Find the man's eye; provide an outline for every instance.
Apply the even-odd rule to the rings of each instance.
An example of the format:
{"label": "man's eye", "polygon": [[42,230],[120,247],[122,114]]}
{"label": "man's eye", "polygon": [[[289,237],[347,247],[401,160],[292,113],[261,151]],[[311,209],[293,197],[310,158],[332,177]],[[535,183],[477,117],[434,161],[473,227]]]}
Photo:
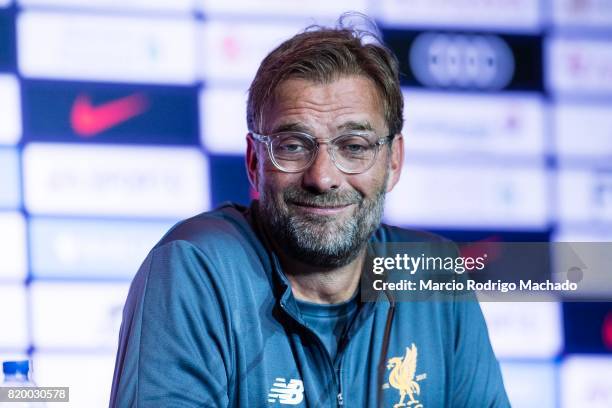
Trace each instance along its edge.
{"label": "man's eye", "polygon": [[350,144],[342,147],[346,152],[353,153],[362,153],[367,150],[367,146],[362,145],[358,144]]}
{"label": "man's eye", "polygon": [[370,145],[366,141],[359,138],[352,138],[344,141],[338,145],[339,151],[342,155],[353,157],[359,157],[368,154],[370,149]]}
{"label": "man's eye", "polygon": [[278,149],[285,153],[300,153],[304,151],[305,151],[305,147],[303,144],[295,143],[283,143],[278,146]]}
{"label": "man's eye", "polygon": [[296,136],[288,136],[277,139],[273,147],[276,154],[287,157],[292,156],[294,157],[299,156],[303,156],[307,154],[311,151],[312,147],[309,145],[308,141]]}

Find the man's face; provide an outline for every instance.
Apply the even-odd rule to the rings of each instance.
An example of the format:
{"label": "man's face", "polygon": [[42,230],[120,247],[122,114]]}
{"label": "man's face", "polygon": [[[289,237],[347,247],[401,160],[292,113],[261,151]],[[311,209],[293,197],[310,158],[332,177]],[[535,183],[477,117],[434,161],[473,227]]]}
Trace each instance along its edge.
{"label": "man's face", "polygon": [[[369,170],[359,174],[345,174],[335,166],[331,159],[327,144],[321,144],[312,166],[298,173],[286,173],[276,168],[269,158],[265,146],[250,139],[247,154],[247,165],[250,177],[260,193],[260,218],[275,241],[290,256],[307,264],[326,267],[337,267],[347,264],[357,256],[371,234],[380,225],[386,192],[390,191],[398,180],[403,158],[403,142],[398,134],[390,152],[387,146],[382,146],[374,164]],[[264,114],[264,124],[261,132],[268,135],[287,130],[297,130],[310,134],[319,140],[332,139],[351,130],[367,130],[375,134],[375,139],[388,134],[379,97],[374,84],[367,78],[360,76],[342,77],[328,84],[319,84],[299,79],[289,79],[280,84],[275,93],[274,103]]]}

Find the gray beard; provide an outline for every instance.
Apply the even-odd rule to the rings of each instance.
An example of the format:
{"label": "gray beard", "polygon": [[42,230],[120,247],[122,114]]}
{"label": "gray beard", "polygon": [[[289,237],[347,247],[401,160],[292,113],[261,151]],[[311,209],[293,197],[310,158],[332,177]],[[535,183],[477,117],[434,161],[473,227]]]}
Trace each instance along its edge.
{"label": "gray beard", "polygon": [[[267,228],[273,239],[289,256],[306,264],[319,267],[340,267],[348,264],[356,258],[364,247],[373,232],[379,227],[383,215],[386,181],[373,198],[364,200],[361,194],[354,190],[345,192],[331,192],[317,195],[297,187],[286,188],[281,197],[275,196],[271,190],[265,187],[261,189],[260,208],[261,221]],[[345,220],[294,212],[287,203],[296,202],[322,206],[356,204],[357,208],[354,214]]]}

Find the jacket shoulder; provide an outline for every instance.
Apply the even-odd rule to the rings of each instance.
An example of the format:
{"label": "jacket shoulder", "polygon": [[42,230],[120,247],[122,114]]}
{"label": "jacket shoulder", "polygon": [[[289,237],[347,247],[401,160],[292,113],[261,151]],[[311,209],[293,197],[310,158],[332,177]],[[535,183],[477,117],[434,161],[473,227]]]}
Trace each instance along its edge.
{"label": "jacket shoulder", "polygon": [[231,204],[226,204],[212,211],[202,213],[177,223],[165,234],[155,247],[157,248],[176,241],[185,241],[197,248],[204,250],[222,247],[228,249],[239,247],[243,247],[249,242],[254,245],[259,241],[249,223],[246,214],[248,210],[244,207]]}

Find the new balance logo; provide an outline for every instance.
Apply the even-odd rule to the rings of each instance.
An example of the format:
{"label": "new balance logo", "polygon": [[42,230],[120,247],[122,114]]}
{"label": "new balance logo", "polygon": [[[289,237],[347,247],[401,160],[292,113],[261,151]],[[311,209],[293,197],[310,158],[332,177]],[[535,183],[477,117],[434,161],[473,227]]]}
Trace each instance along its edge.
{"label": "new balance logo", "polygon": [[281,404],[290,405],[298,405],[304,400],[304,389],[302,380],[290,379],[288,384],[284,378],[276,378],[272,386],[268,395],[268,402],[273,403],[277,402]]}

